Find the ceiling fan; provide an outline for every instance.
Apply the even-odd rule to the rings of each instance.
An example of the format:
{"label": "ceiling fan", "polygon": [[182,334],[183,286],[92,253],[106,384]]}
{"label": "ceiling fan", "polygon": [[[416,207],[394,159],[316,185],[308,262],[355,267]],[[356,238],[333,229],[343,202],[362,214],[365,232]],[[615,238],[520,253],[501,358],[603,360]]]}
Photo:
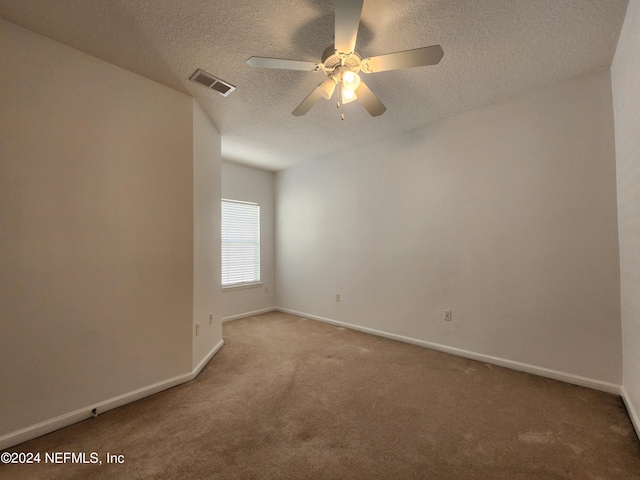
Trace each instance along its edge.
{"label": "ceiling fan", "polygon": [[444,53],[440,45],[426,47],[369,57],[363,59],[355,47],[362,8],[364,0],[335,0],[335,30],[334,45],[330,45],[323,53],[321,63],[303,61],[252,56],[246,61],[250,66],[268,68],[308,71],[320,71],[328,77],[313,90],[292,113],[295,116],[301,116],[307,113],[321,98],[330,99],[339,85],[340,87],[340,99],[338,106],[358,100],[372,116],[379,116],[387,109],[384,105],[360,78],[359,73],[371,73],[437,64],[442,58]]}

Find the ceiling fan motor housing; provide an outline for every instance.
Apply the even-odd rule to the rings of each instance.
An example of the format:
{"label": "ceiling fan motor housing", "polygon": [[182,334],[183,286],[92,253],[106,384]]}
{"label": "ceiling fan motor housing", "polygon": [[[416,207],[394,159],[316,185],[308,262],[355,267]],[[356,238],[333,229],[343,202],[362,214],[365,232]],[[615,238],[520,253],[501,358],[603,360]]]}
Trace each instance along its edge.
{"label": "ceiling fan motor housing", "polygon": [[361,66],[361,56],[358,51],[347,54],[338,54],[333,44],[331,45],[325,49],[322,56],[323,71],[328,77],[333,78],[338,82],[340,82],[343,73],[348,70],[354,73],[359,73]]}

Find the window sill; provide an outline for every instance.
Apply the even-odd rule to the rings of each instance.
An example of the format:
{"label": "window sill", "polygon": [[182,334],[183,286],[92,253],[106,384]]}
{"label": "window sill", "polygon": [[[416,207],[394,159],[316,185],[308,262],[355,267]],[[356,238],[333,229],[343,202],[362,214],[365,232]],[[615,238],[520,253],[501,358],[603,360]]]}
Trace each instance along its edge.
{"label": "window sill", "polygon": [[235,285],[223,286],[222,289],[223,292],[233,290],[252,288],[259,287],[263,285],[263,283],[261,282],[256,282],[252,283],[248,283]]}

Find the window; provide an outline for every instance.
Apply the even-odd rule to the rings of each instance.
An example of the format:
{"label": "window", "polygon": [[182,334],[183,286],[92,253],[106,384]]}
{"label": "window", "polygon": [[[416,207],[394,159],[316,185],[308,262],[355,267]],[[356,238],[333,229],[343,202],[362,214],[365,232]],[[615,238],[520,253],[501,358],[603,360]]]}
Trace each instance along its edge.
{"label": "window", "polygon": [[222,237],[221,241],[222,261],[222,287],[240,286],[260,282],[260,206],[254,203],[223,199],[221,203],[221,225]]}

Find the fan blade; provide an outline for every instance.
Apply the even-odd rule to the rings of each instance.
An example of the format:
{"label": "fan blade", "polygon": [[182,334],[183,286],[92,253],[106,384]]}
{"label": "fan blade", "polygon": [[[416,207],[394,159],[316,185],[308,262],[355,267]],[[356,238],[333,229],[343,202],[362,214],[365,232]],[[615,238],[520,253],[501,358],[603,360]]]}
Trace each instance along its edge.
{"label": "fan blade", "polygon": [[315,71],[319,69],[319,65],[312,62],[292,60],[261,57],[257,57],[253,56],[248,59],[247,62],[250,66],[255,67],[292,70],[311,71]]}
{"label": "fan blade", "polygon": [[331,86],[335,88],[335,84],[334,79],[328,78],[316,87],[300,104],[292,113],[295,116],[300,116],[304,115],[324,96],[322,92],[326,92],[327,88]]}
{"label": "fan blade", "polygon": [[423,66],[434,65],[438,63],[443,57],[444,53],[440,45],[420,48],[381,55],[363,59],[361,63],[361,68],[364,73],[372,73],[400,69]]}
{"label": "fan blade", "polygon": [[355,91],[357,99],[362,105],[370,114],[372,116],[378,116],[382,114],[386,111],[386,107],[366,85],[364,82],[361,82],[359,86]]}
{"label": "fan blade", "polygon": [[355,49],[356,40],[359,26],[362,8],[364,0],[335,0],[335,49],[341,53],[352,53]]}

